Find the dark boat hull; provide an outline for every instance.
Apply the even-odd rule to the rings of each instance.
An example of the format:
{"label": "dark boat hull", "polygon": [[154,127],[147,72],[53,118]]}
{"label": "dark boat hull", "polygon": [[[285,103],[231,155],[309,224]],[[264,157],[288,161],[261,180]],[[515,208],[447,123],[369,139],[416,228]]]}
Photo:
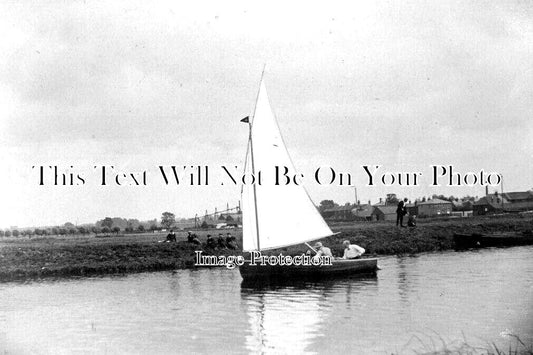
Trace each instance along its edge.
{"label": "dark boat hull", "polygon": [[242,278],[246,281],[281,279],[316,279],[347,275],[362,275],[375,273],[378,269],[377,258],[364,258],[362,259],[353,259],[347,260],[341,259],[333,260],[331,265],[314,266],[314,265],[307,266],[265,265],[251,265],[247,263],[239,267]]}
{"label": "dark boat hull", "polygon": [[456,250],[457,249],[479,248],[490,247],[503,247],[508,246],[533,245],[533,235],[529,234],[507,233],[492,234],[488,235],[476,234],[460,234],[456,233],[453,237]]}

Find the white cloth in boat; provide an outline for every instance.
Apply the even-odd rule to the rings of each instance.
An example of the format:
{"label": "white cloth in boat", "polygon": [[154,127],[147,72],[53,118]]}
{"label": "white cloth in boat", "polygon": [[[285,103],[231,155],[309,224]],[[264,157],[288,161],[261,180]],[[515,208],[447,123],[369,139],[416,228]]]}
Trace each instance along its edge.
{"label": "white cloth in boat", "polygon": [[351,259],[356,258],[360,256],[365,253],[365,249],[359,246],[354,244],[350,244],[347,248],[344,249],[344,253],[343,258],[346,259]]}

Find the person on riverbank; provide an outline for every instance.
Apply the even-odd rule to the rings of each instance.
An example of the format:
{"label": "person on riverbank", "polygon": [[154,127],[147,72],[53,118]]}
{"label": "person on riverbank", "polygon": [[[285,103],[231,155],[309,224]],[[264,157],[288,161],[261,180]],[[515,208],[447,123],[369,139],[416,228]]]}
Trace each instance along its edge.
{"label": "person on riverbank", "polygon": [[359,258],[365,253],[365,249],[355,244],[351,244],[350,241],[346,240],[343,243],[344,248],[344,252],[343,259],[355,259]]}
{"label": "person on riverbank", "polygon": [[408,218],[407,226],[410,227],[416,227],[416,216],[415,216],[411,214],[410,214]]}
{"label": "person on riverbank", "polygon": [[171,229],[169,233],[166,237],[166,242],[176,242],[176,236],[173,230]]}
{"label": "person on riverbank", "polygon": [[217,241],[218,247],[220,249],[226,249],[226,245],[225,240],[222,234],[223,233],[219,233]]}
{"label": "person on riverbank", "polygon": [[333,257],[332,253],[330,248],[326,247],[325,248],[321,242],[317,242],[314,246],[314,247],[317,252],[314,258],[319,258],[322,256],[326,256]]}
{"label": "person on riverbank", "polygon": [[188,242],[193,244],[200,245],[201,243],[196,234],[194,234],[190,231],[188,231],[187,240]]}
{"label": "person on riverbank", "polygon": [[206,247],[211,249],[215,249],[217,247],[217,243],[213,237],[209,234],[207,236]]}
{"label": "person on riverbank", "polygon": [[407,198],[404,198],[404,200],[400,201],[398,204],[396,212],[397,216],[396,222],[396,226],[405,227],[407,227],[403,225],[403,218],[406,213],[407,213],[405,205],[406,201],[407,203]]}
{"label": "person on riverbank", "polygon": [[231,233],[227,233],[226,240],[225,239],[226,245],[226,247],[229,249],[236,250],[238,247],[236,242],[236,238],[231,235]]}

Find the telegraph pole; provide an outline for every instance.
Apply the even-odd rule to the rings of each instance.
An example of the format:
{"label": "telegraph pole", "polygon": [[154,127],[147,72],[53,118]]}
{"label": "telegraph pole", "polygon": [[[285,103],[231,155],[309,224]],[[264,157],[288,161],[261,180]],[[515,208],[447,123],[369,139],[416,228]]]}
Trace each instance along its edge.
{"label": "telegraph pole", "polygon": [[504,175],[500,174],[501,182],[500,187],[501,185],[501,194],[502,208],[502,212],[504,209],[504,197],[503,192],[504,194],[503,185],[503,176]]}

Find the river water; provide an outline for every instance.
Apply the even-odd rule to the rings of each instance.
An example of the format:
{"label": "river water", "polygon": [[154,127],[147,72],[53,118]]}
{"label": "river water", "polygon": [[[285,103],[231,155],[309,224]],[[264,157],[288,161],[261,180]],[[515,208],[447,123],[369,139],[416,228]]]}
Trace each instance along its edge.
{"label": "river water", "polygon": [[425,352],[442,348],[442,341],[451,349],[465,341],[472,346],[489,347],[489,343],[508,349],[509,344],[517,344],[511,334],[518,335],[525,344],[533,345],[533,246],[516,248],[424,254],[412,257],[390,257],[380,259],[381,269],[376,278],[334,280],[317,283],[297,283],[289,285],[254,288],[243,287],[238,270],[216,269],[184,270],[89,278],[52,280],[0,284],[0,350],[8,354],[29,353],[47,354],[78,353],[301,353],[334,353],[379,354]]}

